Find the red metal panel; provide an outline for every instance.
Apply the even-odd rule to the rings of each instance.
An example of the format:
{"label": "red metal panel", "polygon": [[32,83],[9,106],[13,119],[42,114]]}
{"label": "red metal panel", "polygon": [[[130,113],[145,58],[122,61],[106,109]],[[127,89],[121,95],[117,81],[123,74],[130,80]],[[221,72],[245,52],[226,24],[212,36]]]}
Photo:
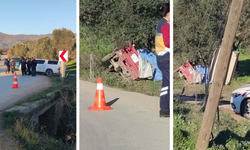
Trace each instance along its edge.
{"label": "red metal panel", "polygon": [[192,84],[193,82],[193,72],[194,70],[192,66],[189,62],[186,62],[184,63],[179,67],[180,71],[184,76],[187,80],[189,84]]}
{"label": "red metal panel", "polygon": [[139,59],[138,55],[137,50],[133,45],[130,45],[130,46],[116,50],[116,53],[119,58],[122,65],[127,72],[128,70],[128,72],[134,80],[138,78],[139,78]]}

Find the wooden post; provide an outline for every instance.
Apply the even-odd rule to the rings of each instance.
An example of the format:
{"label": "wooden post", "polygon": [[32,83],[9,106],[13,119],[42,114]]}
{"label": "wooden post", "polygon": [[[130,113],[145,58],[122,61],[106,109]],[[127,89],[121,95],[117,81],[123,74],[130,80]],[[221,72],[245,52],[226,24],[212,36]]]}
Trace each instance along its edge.
{"label": "wooden post", "polygon": [[90,79],[93,79],[94,77],[93,63],[93,61],[92,52],[90,55]]}
{"label": "wooden post", "polygon": [[243,3],[243,0],[232,0],[232,2],[228,19],[222,43],[221,49],[219,53],[219,57],[215,72],[215,76],[212,82],[212,84],[205,111],[204,114],[200,130],[196,145],[196,149],[199,150],[204,150],[208,147],[209,141],[215,118],[215,116],[217,108],[221,94],[222,89],[225,79],[231,53],[232,47],[234,41],[236,30],[237,29],[240,16]]}
{"label": "wooden post", "polygon": [[61,61],[60,68],[60,78],[62,79],[62,83],[64,83],[65,73],[65,62],[63,61]]}

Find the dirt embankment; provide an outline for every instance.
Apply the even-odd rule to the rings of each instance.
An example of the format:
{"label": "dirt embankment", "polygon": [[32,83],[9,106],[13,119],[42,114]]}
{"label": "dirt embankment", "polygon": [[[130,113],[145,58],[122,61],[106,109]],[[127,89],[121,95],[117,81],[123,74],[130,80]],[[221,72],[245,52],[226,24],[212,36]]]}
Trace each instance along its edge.
{"label": "dirt embankment", "polygon": [[7,131],[2,128],[2,126],[3,121],[1,120],[3,120],[2,116],[3,112],[0,112],[0,150],[17,150],[19,149],[15,148],[15,144],[13,140],[6,132]]}

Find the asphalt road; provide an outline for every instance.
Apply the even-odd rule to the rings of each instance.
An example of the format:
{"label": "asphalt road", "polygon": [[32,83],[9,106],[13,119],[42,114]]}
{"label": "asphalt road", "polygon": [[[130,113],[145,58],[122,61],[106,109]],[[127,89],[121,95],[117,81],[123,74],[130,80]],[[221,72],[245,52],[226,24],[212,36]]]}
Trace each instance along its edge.
{"label": "asphalt road", "polygon": [[112,110],[102,111],[89,111],[87,107],[93,106],[95,97],[96,88],[96,84],[84,81],[80,81],[80,150],[168,150],[170,146],[170,118],[159,118],[159,98],[145,95],[137,93],[124,91],[103,86],[104,88],[106,103],[112,107]]}
{"label": "asphalt road", "polygon": [[14,104],[20,100],[22,100],[49,87],[50,85],[51,87],[51,83],[49,78],[43,75],[37,75],[36,77],[28,76],[22,76],[20,71],[16,71],[17,75],[18,84],[20,88],[18,89],[12,89],[14,79],[14,75],[12,73],[6,74],[5,72],[7,67],[3,65],[3,61],[0,61],[0,112],[1,112]]}

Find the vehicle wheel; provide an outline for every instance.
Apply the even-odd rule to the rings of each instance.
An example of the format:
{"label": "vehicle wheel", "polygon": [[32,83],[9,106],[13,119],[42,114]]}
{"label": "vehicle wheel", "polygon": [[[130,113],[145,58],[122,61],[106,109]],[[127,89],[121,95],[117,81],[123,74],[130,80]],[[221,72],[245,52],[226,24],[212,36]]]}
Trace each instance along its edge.
{"label": "vehicle wheel", "polygon": [[51,69],[47,69],[49,70],[46,70],[46,75],[50,77],[51,76],[53,75],[53,71]]}
{"label": "vehicle wheel", "polygon": [[110,59],[114,56],[115,56],[115,52],[113,52],[109,54],[102,58],[103,63],[104,62]]}
{"label": "vehicle wheel", "polygon": [[244,117],[248,119],[250,119],[250,99],[249,99],[245,101],[244,102],[241,107],[241,112]]}

